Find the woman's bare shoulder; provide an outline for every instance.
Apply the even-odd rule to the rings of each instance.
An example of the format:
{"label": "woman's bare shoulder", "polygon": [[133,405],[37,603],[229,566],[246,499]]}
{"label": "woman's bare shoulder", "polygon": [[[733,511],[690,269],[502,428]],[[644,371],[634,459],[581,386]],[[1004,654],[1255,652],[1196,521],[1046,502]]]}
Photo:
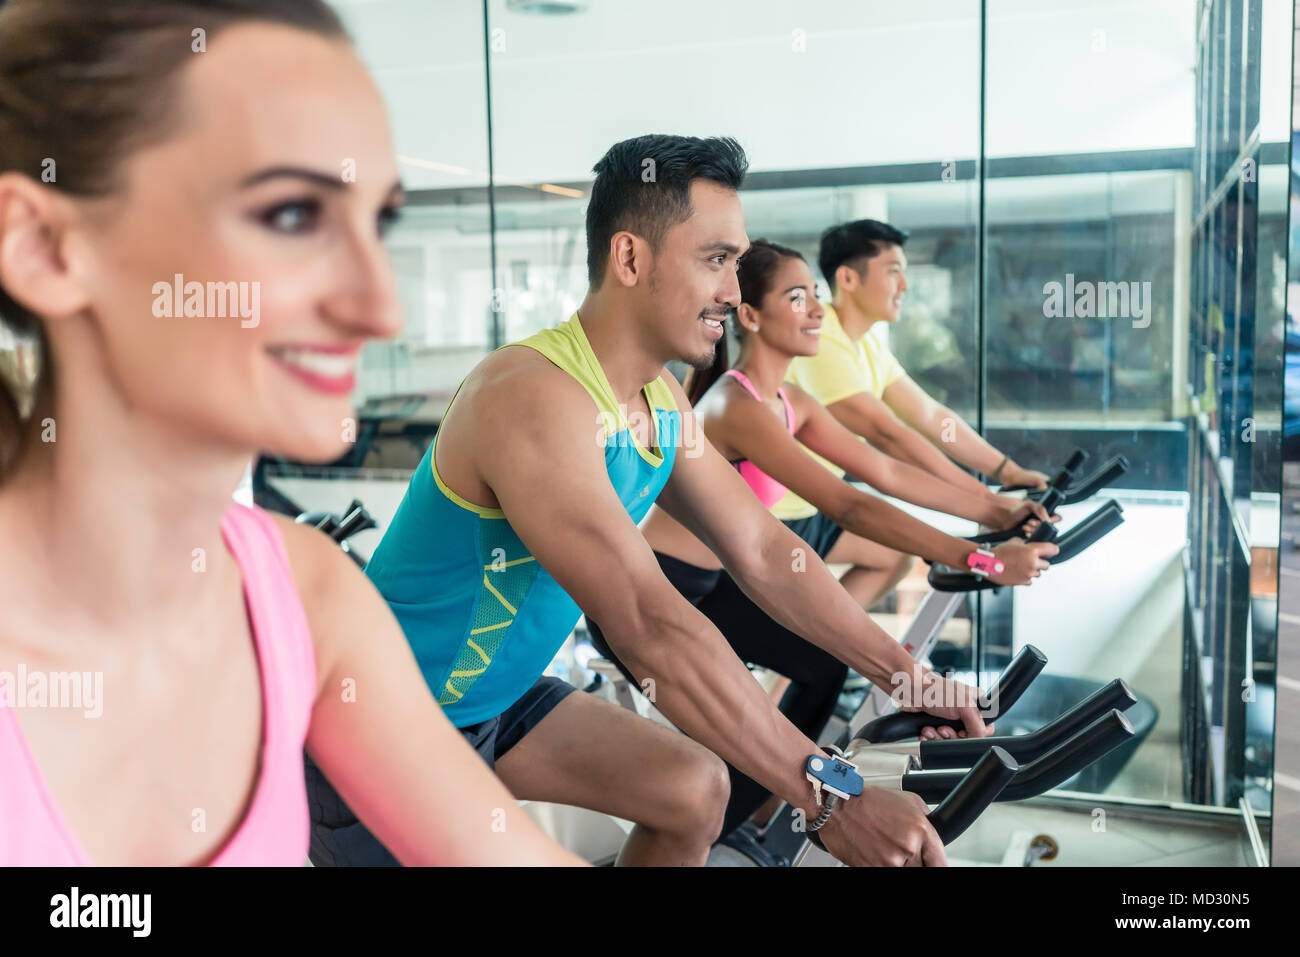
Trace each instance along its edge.
{"label": "woman's bare shoulder", "polygon": [[318,674],[322,682],[330,672],[338,654],[338,630],[334,625],[337,619],[335,602],[343,599],[350,584],[346,572],[352,563],[328,536],[309,525],[297,523],[283,515],[271,513],[272,519],[281,533],[293,578],[306,618],[314,647]]}

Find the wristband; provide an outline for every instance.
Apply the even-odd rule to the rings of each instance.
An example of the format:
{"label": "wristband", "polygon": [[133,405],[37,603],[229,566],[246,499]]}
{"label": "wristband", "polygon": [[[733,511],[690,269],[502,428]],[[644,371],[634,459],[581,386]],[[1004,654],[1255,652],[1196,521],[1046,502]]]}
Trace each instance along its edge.
{"label": "wristband", "polygon": [[[810,835],[825,826],[838,802],[861,794],[864,783],[855,766],[844,758],[839,749],[829,745],[827,749],[836,752],[831,756],[821,753],[810,755],[806,763],[806,777],[813,785],[815,798],[821,811],[815,820],[807,824],[807,831]],[[823,801],[823,790],[827,794]]]}
{"label": "wristband", "polygon": [[1000,479],[1001,472],[1009,460],[1009,456],[1004,454],[1004,456],[1001,462],[995,471],[989,476],[995,481]]}
{"label": "wristband", "polygon": [[833,794],[830,794],[826,796],[824,804],[820,813],[816,819],[807,825],[807,833],[812,834],[824,827],[829,820],[833,811],[839,799]]}
{"label": "wristband", "polygon": [[972,574],[981,579],[986,579],[991,575],[1000,574],[1005,570],[1005,564],[996,558],[995,554],[991,550],[979,548],[967,556],[966,562]]}

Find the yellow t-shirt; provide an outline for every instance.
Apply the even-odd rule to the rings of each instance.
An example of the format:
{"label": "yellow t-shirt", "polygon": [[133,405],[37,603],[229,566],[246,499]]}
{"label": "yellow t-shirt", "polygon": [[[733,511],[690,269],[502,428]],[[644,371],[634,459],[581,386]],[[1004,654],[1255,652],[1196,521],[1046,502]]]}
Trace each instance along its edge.
{"label": "yellow t-shirt", "polygon": [[[818,355],[796,357],[791,363],[785,379],[799,386],[825,407],[859,393],[868,392],[881,399],[886,388],[906,373],[885,343],[869,330],[855,343],[844,333],[833,306],[825,304]],[[815,514],[816,508],[789,490],[770,510],[776,517],[783,520],[806,518]],[[808,450],[815,459],[839,477],[843,470]]]}

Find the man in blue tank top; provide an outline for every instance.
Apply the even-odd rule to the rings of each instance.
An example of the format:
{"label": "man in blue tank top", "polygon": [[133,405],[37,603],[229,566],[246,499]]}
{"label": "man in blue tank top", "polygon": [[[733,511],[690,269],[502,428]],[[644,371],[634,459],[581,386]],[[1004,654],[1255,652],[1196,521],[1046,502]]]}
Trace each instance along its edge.
{"label": "man in blue tank top", "polygon": [[[961,718],[970,734],[988,734],[973,705],[975,692],[925,671],[871,620],[815,555],[798,564],[802,541],[769,514],[727,462],[709,446],[666,362],[679,359],[702,368],[710,363],[726,317],[741,302],[735,266],[749,245],[738,193],[748,162],[734,139],[651,135],[616,143],[598,163],[587,214],[589,292],[576,313],[557,327],[495,351],[463,381],[367,570],[401,623],[425,678],[447,714],[518,798],[585,807],[636,823],[619,857],[624,864],[702,864],[721,827],[728,791],[727,761],[814,819],[820,812],[804,763],[819,748],[784,718],[715,628],[667,580],[636,525],[655,502],[711,547],[738,583],[776,619],[887,689],[899,673],[962,707],[926,709],[943,718]],[[943,863],[943,850],[916,796],[870,788],[835,814],[821,832],[827,848],[847,863]],[[542,674],[584,611],[604,625],[606,639],[684,736]],[[314,768],[308,769],[313,798],[313,860],[319,863],[395,863],[356,821]],[[493,821],[465,821],[491,840]]]}

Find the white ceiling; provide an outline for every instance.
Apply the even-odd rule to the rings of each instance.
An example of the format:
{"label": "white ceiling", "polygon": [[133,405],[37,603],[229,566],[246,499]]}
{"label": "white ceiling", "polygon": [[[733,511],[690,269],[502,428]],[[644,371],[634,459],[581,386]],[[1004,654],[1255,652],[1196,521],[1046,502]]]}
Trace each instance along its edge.
{"label": "white ceiling", "polygon": [[[494,154],[496,179],[532,184],[585,180],[604,149],[619,139],[648,132],[736,136],[746,149],[754,171],[872,165],[971,157],[977,153],[979,118],[979,29],[977,0],[800,0],[657,0],[589,0],[586,11],[566,16],[507,12],[505,0],[489,0]],[[1013,156],[1191,146],[1194,139],[1195,0],[989,0],[987,154]],[[482,7],[478,0],[335,0],[390,103],[404,179],[413,188],[484,185],[488,172]],[[1289,127],[1290,7],[1288,0],[1265,0],[1265,140],[1286,138]]]}

